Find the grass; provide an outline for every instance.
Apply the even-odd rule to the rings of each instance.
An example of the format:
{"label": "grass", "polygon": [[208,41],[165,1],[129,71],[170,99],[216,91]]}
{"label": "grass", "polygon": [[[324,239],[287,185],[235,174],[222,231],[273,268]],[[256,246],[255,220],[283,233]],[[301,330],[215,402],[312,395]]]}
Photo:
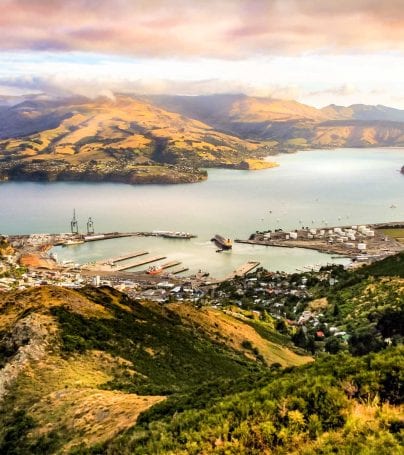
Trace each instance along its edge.
{"label": "grass", "polygon": [[391,237],[397,240],[402,243],[404,243],[404,229],[397,228],[393,228],[391,229],[381,229],[381,233],[382,232],[387,236]]}

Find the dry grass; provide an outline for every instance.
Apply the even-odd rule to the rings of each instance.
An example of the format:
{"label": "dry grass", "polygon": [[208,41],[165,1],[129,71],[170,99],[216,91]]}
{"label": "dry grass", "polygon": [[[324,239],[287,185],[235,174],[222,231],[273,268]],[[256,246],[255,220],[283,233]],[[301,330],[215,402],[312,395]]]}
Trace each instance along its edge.
{"label": "dry grass", "polygon": [[199,310],[190,305],[173,303],[167,307],[176,312],[181,318],[184,325],[191,325],[201,330],[212,339],[225,344],[230,348],[241,351],[249,358],[256,358],[252,351],[243,347],[243,342],[249,341],[254,348],[256,348],[268,364],[279,363],[283,366],[300,365],[309,362],[313,358],[306,356],[300,356],[288,349],[284,347],[266,340],[257,333],[252,327],[240,320],[229,315],[225,314],[221,311],[212,309],[203,309]]}
{"label": "dry grass", "polygon": [[309,309],[314,312],[320,312],[326,309],[328,305],[328,301],[326,297],[323,298],[317,299],[316,299],[310,302],[309,305]]}
{"label": "dry grass", "polygon": [[[43,424],[34,432],[38,435],[57,429],[64,428],[69,432],[70,440],[63,448],[64,453],[68,452],[73,446],[81,444],[92,445],[108,440],[121,431],[135,424],[139,414],[153,405],[161,401],[166,397],[158,396],[141,396],[114,391],[99,390],[84,388],[79,389],[65,389],[53,392],[45,397],[31,409],[30,413]],[[48,409],[52,409],[51,416]]]}
{"label": "dry grass", "polygon": [[[165,111],[143,101],[121,96],[114,102],[106,101],[98,104],[90,102],[77,108],[82,111],[62,121],[60,125],[56,128],[38,133],[21,140],[0,141],[0,148],[4,149],[6,153],[16,153],[24,155],[29,159],[33,157],[37,159],[56,159],[61,158],[72,162],[111,158],[109,151],[131,150],[142,153],[148,157],[151,152],[151,139],[143,134],[132,130],[131,126],[134,122],[140,128],[152,133],[155,137],[167,139],[170,146],[197,156],[201,153],[205,159],[213,158],[208,152],[220,152],[225,154],[231,154],[238,150],[256,151],[261,145],[216,131],[209,126],[199,121],[186,118],[176,113]],[[213,139],[213,143],[206,139],[207,135]]]}
{"label": "dry grass", "polygon": [[65,306],[71,311],[86,317],[111,318],[114,316],[105,307],[90,300],[73,290],[51,286],[42,286],[37,288],[32,288],[26,291],[4,293],[0,294],[0,328],[5,327],[11,322],[17,320],[22,313],[30,309],[35,309],[45,313],[50,307]]}
{"label": "dry grass", "polygon": [[404,243],[404,229],[382,229],[381,232],[383,232],[385,235],[395,239],[402,243]]}

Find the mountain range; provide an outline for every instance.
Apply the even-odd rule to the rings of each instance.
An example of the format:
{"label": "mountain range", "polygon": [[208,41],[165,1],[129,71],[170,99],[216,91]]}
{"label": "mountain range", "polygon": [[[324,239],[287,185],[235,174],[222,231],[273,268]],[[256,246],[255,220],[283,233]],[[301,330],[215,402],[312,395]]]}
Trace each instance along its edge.
{"label": "mountain range", "polygon": [[354,105],[347,107],[332,105],[319,109],[294,101],[236,95],[182,96],[138,96],[117,93],[113,96],[91,99],[83,97],[53,98],[43,95],[0,98],[0,179],[67,180],[108,180],[135,183],[163,182],[167,183],[197,181],[206,178],[206,173],[197,169],[203,167],[230,167],[244,169],[258,169],[275,165],[258,159],[275,153],[311,148],[393,146],[404,146],[404,111],[384,106]]}

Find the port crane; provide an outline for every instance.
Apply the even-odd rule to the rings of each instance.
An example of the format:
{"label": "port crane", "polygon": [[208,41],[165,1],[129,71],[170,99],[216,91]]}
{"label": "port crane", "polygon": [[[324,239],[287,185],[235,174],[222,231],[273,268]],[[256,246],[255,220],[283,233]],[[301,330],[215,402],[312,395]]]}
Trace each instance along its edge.
{"label": "port crane", "polygon": [[78,233],[78,222],[76,218],[76,215],[75,208],[73,212],[73,217],[71,221],[71,233],[77,235]]}
{"label": "port crane", "polygon": [[94,223],[91,217],[89,217],[87,223],[87,234],[89,235],[93,235],[95,232],[94,227]]}

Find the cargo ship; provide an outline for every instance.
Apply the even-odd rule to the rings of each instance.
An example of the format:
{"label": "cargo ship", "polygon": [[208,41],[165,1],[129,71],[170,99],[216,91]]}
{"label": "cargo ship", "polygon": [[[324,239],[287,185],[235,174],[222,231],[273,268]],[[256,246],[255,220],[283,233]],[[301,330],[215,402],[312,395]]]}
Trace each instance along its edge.
{"label": "cargo ship", "polygon": [[216,243],[216,245],[222,249],[227,250],[231,249],[233,244],[231,239],[227,238],[224,237],[218,234],[216,234],[212,240],[212,241]]}

